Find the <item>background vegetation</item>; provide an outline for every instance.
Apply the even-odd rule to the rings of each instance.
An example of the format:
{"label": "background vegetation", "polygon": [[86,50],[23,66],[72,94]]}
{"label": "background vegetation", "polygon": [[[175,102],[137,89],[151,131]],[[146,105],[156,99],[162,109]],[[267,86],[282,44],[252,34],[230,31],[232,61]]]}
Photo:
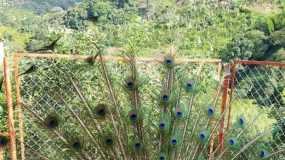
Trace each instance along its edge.
{"label": "background vegetation", "polygon": [[[120,54],[121,50],[133,53],[139,56],[159,56],[161,51],[171,45],[175,46],[179,55],[198,58],[222,58],[226,63],[236,58],[245,59],[268,60],[285,61],[285,2],[281,0],[203,0],[196,1],[188,0],[85,0],[29,0],[23,5],[0,10],[0,38],[5,40],[7,54],[20,51],[36,52],[43,49],[65,54],[82,54],[87,55],[94,54],[95,44],[106,48],[106,54]],[[235,109],[243,113],[253,113],[257,107],[261,108],[265,105],[253,96],[238,103],[233,104]],[[274,116],[267,116],[269,112],[267,108],[262,116],[264,121],[258,119],[261,129],[278,122],[278,126],[285,126],[284,120]],[[285,97],[281,93],[284,89],[284,85],[275,90],[271,90],[270,86],[264,85],[265,90],[271,92],[263,94]],[[266,78],[253,74],[256,80],[253,84],[258,84]],[[251,92],[245,86],[245,97]],[[279,98],[278,103],[284,106],[283,98]],[[0,115],[5,113],[5,109],[0,108]],[[271,76],[272,81],[277,81],[278,77]],[[245,110],[244,105],[250,106]]]}
{"label": "background vegetation", "polygon": [[100,1],[56,0],[43,1],[37,0],[31,0],[16,8],[10,8],[0,11],[0,37],[5,39],[9,51],[31,51],[39,49],[49,44],[60,36],[61,37],[56,44],[55,50],[60,53],[69,53],[90,54],[90,48],[92,43],[96,42],[105,47],[117,50],[120,48],[131,49],[139,55],[151,55],[159,52],[161,49],[173,44],[179,53],[191,57],[206,57],[221,58],[228,61],[234,58],[251,59],[258,59],[263,60],[267,59],[284,60],[284,49],[285,44],[284,40],[285,12],[284,2],[276,0],[275,1],[257,0],[244,0],[222,1],[215,0],[209,1],[204,0],[196,1],[176,0],[178,1],[168,0],[159,1],[139,0],[98,0]]}

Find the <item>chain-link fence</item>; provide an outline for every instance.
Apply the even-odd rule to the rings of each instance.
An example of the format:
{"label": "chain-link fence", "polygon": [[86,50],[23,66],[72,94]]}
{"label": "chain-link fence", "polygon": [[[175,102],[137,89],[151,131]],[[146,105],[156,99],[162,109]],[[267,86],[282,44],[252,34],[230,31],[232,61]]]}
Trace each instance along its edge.
{"label": "chain-link fence", "polygon": [[13,7],[24,3],[26,1],[24,0],[0,0],[0,7],[1,9],[6,8]]}
{"label": "chain-link fence", "polygon": [[268,157],[278,160],[284,159],[285,147],[285,139],[284,135],[285,130],[284,125],[285,127],[285,107],[284,102],[285,94],[285,64],[275,62],[257,61],[235,61],[232,68],[232,81],[230,81],[229,90],[231,99],[229,101],[230,114],[228,116],[228,130],[226,134],[231,136],[231,129],[236,127],[232,125],[236,119],[242,120],[245,125],[242,129],[239,130],[239,134],[236,138],[241,143],[245,143],[244,140],[251,141],[254,145],[248,146],[247,150],[242,154],[247,155],[251,155],[251,152],[255,150],[259,150],[258,154],[262,157]]}
{"label": "chain-link fence", "polygon": [[221,71],[222,65],[220,60],[194,60],[176,59],[168,54],[158,59],[152,59],[129,56],[116,57],[106,56],[91,56],[32,54],[16,54],[14,62],[17,104],[15,110],[17,153],[18,159],[38,160],[42,159],[57,160],[82,159],[203,159],[276,159],[284,159],[284,117],[283,113],[284,81],[284,73],[283,64],[277,63],[257,64],[250,60],[248,64],[243,61],[238,61],[234,63],[231,69],[225,69],[226,73],[223,81]]}
{"label": "chain-link fence", "polygon": [[[220,60],[175,60],[175,66],[170,70],[163,57],[159,60],[143,59],[137,58],[136,63],[129,57],[116,58],[112,63],[112,58],[92,61],[92,57],[81,57],[69,59],[53,58],[32,58],[22,57],[19,62],[19,71],[15,78],[20,78],[20,89],[21,105],[23,109],[24,137],[22,143],[19,133],[17,137],[19,156],[21,150],[26,159],[114,159],[126,159],[126,157],[137,157],[149,159],[154,159],[164,153],[164,148],[159,132],[159,125],[170,123],[176,124],[170,119],[174,117],[161,110],[160,95],[169,96],[170,89],[168,87],[172,88],[171,95],[181,106],[172,108],[175,113],[175,108],[184,114],[184,110],[196,120],[194,129],[190,127],[190,118],[185,116],[184,122],[176,126],[172,131],[176,135],[179,131],[184,138],[183,150],[194,150],[193,145],[199,142],[189,143],[186,138],[194,137],[202,130],[207,130],[210,122],[204,112],[207,107],[213,105],[213,110],[218,102],[220,87],[220,77],[221,67]],[[196,86],[195,94],[188,95],[182,90],[181,85],[188,82],[189,87]],[[180,149],[174,152],[181,157],[185,157],[189,154],[197,157],[203,155],[197,152],[190,153]],[[133,94],[128,92],[129,85],[138,85],[140,89]],[[143,153],[136,153],[136,149],[141,145],[144,146]],[[207,152],[206,144],[200,144],[199,148]],[[115,143],[117,148],[109,147],[110,143]],[[191,114],[187,104],[192,104]],[[20,133],[20,127],[16,126],[16,132]],[[17,119],[17,124],[21,123],[22,119]],[[138,119],[136,123],[132,118]],[[136,76],[136,82],[132,82]],[[170,113],[172,110],[167,109]],[[180,99],[177,99],[178,94]]]}

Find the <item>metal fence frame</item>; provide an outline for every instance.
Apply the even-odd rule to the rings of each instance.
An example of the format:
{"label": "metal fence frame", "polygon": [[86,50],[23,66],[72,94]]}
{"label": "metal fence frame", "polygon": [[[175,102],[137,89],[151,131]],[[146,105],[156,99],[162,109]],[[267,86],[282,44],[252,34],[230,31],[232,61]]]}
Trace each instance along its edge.
{"label": "metal fence frame", "polygon": [[[220,123],[219,142],[221,151],[225,150],[224,149],[224,130],[230,128],[231,112],[231,102],[234,92],[234,85],[230,85],[230,84],[235,82],[236,80],[237,66],[240,65],[254,65],[263,66],[276,67],[285,68],[285,63],[278,62],[272,61],[265,61],[247,60],[234,60],[228,67],[225,72],[226,73],[224,77],[223,88],[224,92],[223,92],[221,109],[221,113],[225,113],[223,115],[221,125]],[[226,129],[224,120],[227,113],[227,116]]]}
{"label": "metal fence frame", "polygon": [[[285,63],[269,61],[238,60],[233,61],[232,63],[223,65],[221,59],[196,59],[178,58],[176,63],[191,63],[212,64],[217,65],[217,73],[219,74],[220,80],[222,87],[222,93],[220,111],[222,115],[218,132],[218,141],[220,148],[219,148],[222,152],[224,148],[224,136],[226,129],[230,127],[231,111],[231,104],[230,102],[234,92],[233,93],[234,86],[229,84],[235,81],[235,77],[237,65],[266,65],[272,67],[280,67],[285,68]],[[26,58],[31,59],[63,59],[80,61],[84,61],[88,59],[93,56],[77,55],[68,55],[45,53],[46,54],[30,53],[15,53],[13,57],[13,65],[15,85],[16,103],[15,107],[18,111],[17,117],[19,120],[19,133],[16,133],[19,135],[21,160],[25,160],[24,129],[24,125],[22,109],[22,103],[20,89],[19,68],[19,63],[22,59]],[[4,68],[4,77],[5,95],[7,103],[8,115],[7,123],[9,131],[6,133],[2,133],[2,135],[8,135],[10,139],[9,144],[9,154],[12,160],[17,160],[16,137],[14,126],[13,107],[12,93],[9,67],[7,58],[4,58],[3,64]],[[159,63],[163,62],[163,58],[158,59],[143,57],[137,57],[136,60],[143,63]],[[125,57],[113,56],[104,56],[103,61],[127,62],[127,59]],[[211,142],[209,148],[209,159],[212,159],[211,153],[213,151],[215,135],[211,137]],[[4,159],[3,158],[3,152],[0,147],[0,160]],[[224,68],[224,73],[222,76],[222,68]],[[227,119],[227,122],[224,121]]]}
{"label": "metal fence frame", "polygon": [[[22,103],[20,91],[20,85],[21,87],[19,76],[19,63],[22,59],[26,58],[31,59],[64,59],[68,60],[85,61],[92,57],[93,56],[79,55],[73,55],[53,54],[49,53],[45,54],[31,53],[15,53],[13,57],[13,63],[14,77],[16,88],[15,87],[16,97],[16,107],[18,111],[19,127],[20,146],[21,160],[25,160],[25,155],[24,134],[24,125],[22,109]],[[223,62],[219,59],[194,59],[182,58],[178,58],[175,62],[179,64],[184,63],[205,64],[213,64],[217,66],[217,72],[220,78],[221,77],[222,63]],[[157,58],[157,59],[146,57],[136,57],[136,61],[144,63],[162,63],[164,60],[164,58]],[[103,56],[103,61],[128,62],[127,58],[120,56]],[[16,155],[16,151],[9,149],[10,156],[15,155]],[[11,138],[15,138],[15,136]],[[11,160],[15,160],[17,159],[13,159]]]}

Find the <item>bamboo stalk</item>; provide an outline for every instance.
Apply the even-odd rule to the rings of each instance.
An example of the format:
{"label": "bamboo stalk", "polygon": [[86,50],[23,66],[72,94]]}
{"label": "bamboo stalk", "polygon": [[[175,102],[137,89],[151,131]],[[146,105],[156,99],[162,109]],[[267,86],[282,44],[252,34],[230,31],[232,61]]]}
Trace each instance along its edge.
{"label": "bamboo stalk", "polygon": [[13,112],[14,114],[13,108],[13,104],[12,95],[10,78],[8,61],[7,57],[4,57],[3,64],[4,70],[3,68],[4,73],[4,77],[5,95],[6,99],[8,116],[8,121],[9,137],[9,145],[10,149],[9,152],[11,160],[17,160],[16,149],[16,136],[14,126],[14,119]]}
{"label": "bamboo stalk", "polygon": [[22,102],[21,97],[20,88],[21,82],[20,84],[19,69],[19,58],[15,56],[13,58],[14,67],[13,65],[14,71],[14,75],[16,91],[16,107],[18,111],[19,127],[19,134],[20,140],[19,138],[20,143],[21,153],[21,159],[24,160],[25,160],[25,152],[24,135],[25,135],[24,128],[24,120],[23,111],[21,103]]}

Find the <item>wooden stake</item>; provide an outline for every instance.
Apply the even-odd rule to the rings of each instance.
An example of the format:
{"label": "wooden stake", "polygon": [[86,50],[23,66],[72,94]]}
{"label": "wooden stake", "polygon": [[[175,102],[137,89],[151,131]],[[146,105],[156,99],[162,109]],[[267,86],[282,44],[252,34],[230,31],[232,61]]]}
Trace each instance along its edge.
{"label": "wooden stake", "polygon": [[13,114],[14,114],[13,110],[13,106],[12,95],[10,78],[9,71],[9,67],[7,57],[4,57],[3,63],[4,79],[5,93],[7,106],[8,118],[9,139],[9,152],[11,160],[17,160],[16,149],[16,138],[14,126],[14,118]]}

